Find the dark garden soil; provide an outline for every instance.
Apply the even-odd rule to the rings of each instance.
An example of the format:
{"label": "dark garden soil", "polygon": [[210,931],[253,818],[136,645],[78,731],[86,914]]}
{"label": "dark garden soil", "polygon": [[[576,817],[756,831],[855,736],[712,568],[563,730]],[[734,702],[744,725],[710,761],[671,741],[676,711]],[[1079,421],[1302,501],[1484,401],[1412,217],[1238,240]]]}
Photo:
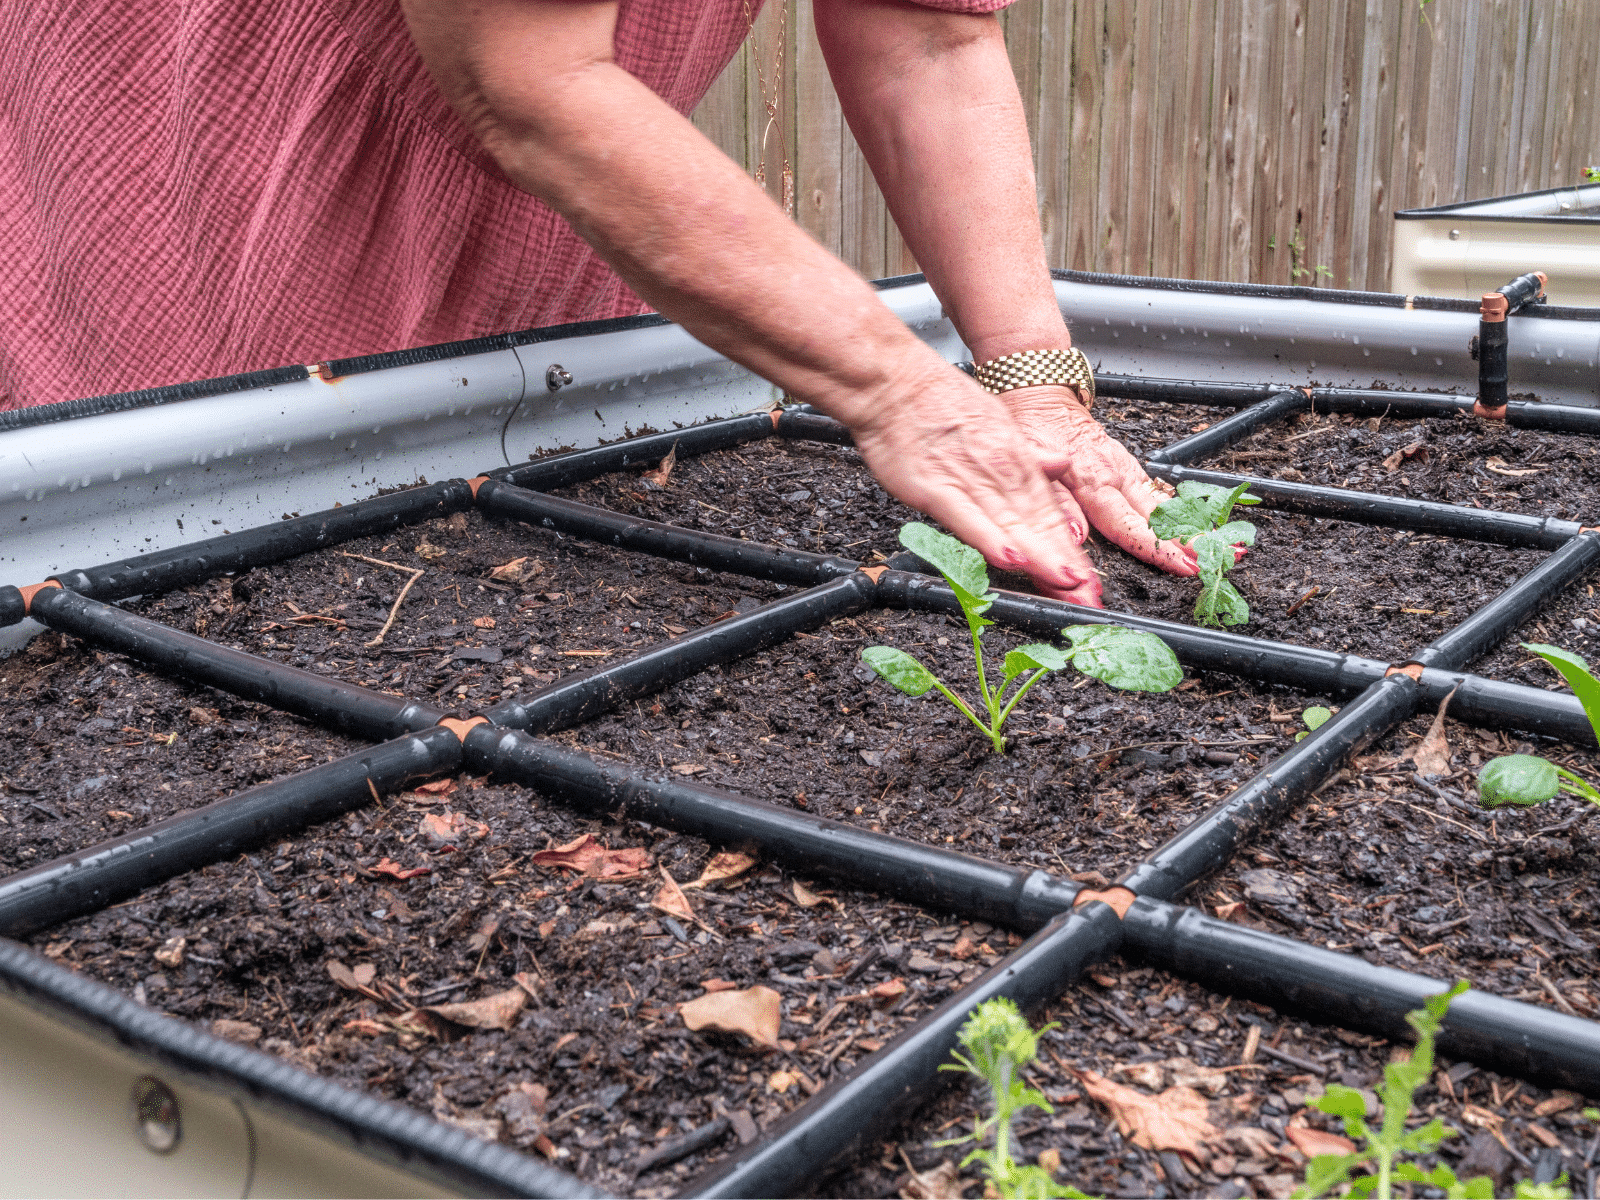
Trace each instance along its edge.
{"label": "dark garden soil", "polygon": [[[774,862],[690,895],[698,924],[653,908],[664,872],[687,884],[722,847],[638,825],[578,818],[522,787],[463,777],[448,791],[413,791],[235,861],[207,868],[30,939],[45,954],[142,1000],[326,1075],[532,1152],[620,1194],[666,1195],[918,1018],[1016,944],[1004,931],[793,875]],[[1133,696],[1069,674],[1038,686],[1012,720],[1012,752],[1000,758],[945,705],[896,694],[859,665],[860,648],[881,643],[909,649],[963,688],[971,676],[965,629],[943,618],[883,609],[845,619],[555,736],[590,753],[917,839],[1100,882],[1125,870],[1293,743],[1303,707],[1335,700],[1207,674],[1164,696]],[[1353,764],[1299,812],[1187,897],[1221,916],[1503,995],[1599,1016],[1600,820],[1571,803],[1502,814],[1473,812],[1475,767],[1490,755],[1527,747],[1515,737],[1446,723],[1454,771],[1424,786],[1398,758],[1428,727],[1419,717]],[[785,588],[616,552],[472,513],[132,605],[155,620],[362,685],[474,710],[776,598]],[[1372,1089],[1393,1046],[1293,1019],[1115,959],[1054,1004],[1037,1078],[1058,1110],[1020,1123],[1025,1154],[1058,1154],[1062,1181],[1111,1195],[1286,1195],[1304,1167],[1285,1126],[1326,1121],[1302,1105],[1325,1081]],[[0,665],[0,870],[13,871],[359,747],[270,710],[165,679],[72,640],[48,634]],[[1258,635],[1397,661],[1439,635],[1539,561],[1540,555],[1258,511],[1259,547],[1234,571]],[[1261,435],[1215,465],[1532,512],[1577,516],[1553,497],[1590,495],[1587,443],[1470,423],[1323,420]],[[664,489],[631,472],[567,490],[569,497],[683,525],[868,559],[891,553],[906,512],[877,488],[849,449],[772,441],[677,464]],[[1584,1181],[1596,1133],[1571,1099],[1447,1062],[1418,1105],[1464,1131],[1444,1156],[1507,1182],[1559,1164]],[[1092,1071],[1148,1093],[1181,1082],[1205,1092],[1221,1137],[1204,1172],[1126,1142],[1072,1071]],[[961,1151],[932,1144],[970,1129],[973,1097],[960,1085],[932,1103],[891,1142],[818,1184],[818,1194],[887,1195]],[[713,980],[782,995],[782,1048],[762,1053],[737,1036],[690,1033],[675,1010]],[[1110,606],[1189,622],[1196,585],[1155,573],[1097,543]],[[598,881],[532,863],[534,853],[588,834],[651,856],[640,877]],[[1112,405],[1103,416],[1145,452],[1218,415],[1187,407]],[[1592,599],[1585,583],[1522,632],[1577,647]],[[498,998],[506,1030],[403,1015],[416,1007]],[[425,569],[381,647],[368,648],[406,575],[350,555]],[[728,1131],[706,1151],[661,1162],[676,1137],[725,1117]],[[1502,647],[1499,674],[1546,687],[1553,679]],[[1391,476],[1381,459],[1422,437],[1435,450]],[[467,819],[453,851],[426,828],[453,813]],[[1597,774],[1594,753],[1543,745],[1579,770]],[[1548,473],[1514,477],[1476,470],[1490,458]],[[521,580],[488,573],[523,557]]]}

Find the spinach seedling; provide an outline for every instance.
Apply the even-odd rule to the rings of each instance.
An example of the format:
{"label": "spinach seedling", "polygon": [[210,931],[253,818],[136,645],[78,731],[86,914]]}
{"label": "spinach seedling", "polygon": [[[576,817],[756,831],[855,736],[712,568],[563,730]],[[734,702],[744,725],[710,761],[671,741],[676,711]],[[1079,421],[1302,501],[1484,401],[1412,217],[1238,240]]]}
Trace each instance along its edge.
{"label": "spinach seedling", "polygon": [[[939,570],[955,594],[970,629],[981,701],[988,718],[987,723],[963,700],[913,656],[888,646],[872,646],[861,651],[864,663],[903,693],[917,698],[935,688],[990,739],[995,752],[1004,753],[1006,743],[1000,731],[1018,702],[1047,674],[1073,664],[1082,672],[1122,690],[1164,692],[1182,682],[1182,671],[1171,649],[1154,635],[1111,625],[1079,625],[1061,630],[1071,645],[1065,649],[1043,644],[1029,644],[1008,652],[1003,661],[1003,678],[992,688],[987,679],[981,645],[982,630],[995,623],[983,616],[999,596],[990,592],[986,565],[981,555],[955,538],[916,521],[903,526],[898,535],[903,546]],[[1007,700],[1006,693],[1026,675],[1026,679]]]}
{"label": "spinach seedling", "polygon": [[1235,545],[1254,546],[1256,527],[1249,522],[1229,520],[1235,506],[1260,504],[1260,498],[1246,495],[1247,483],[1230,489],[1186,479],[1177,485],[1177,495],[1157,507],[1148,518],[1151,531],[1160,540],[1175,538],[1196,551],[1201,590],[1194,609],[1196,618],[1203,624],[1219,627],[1247,624],[1250,607],[1234,585],[1225,578],[1237,560]]}
{"label": "spinach seedling", "polygon": [[982,1002],[973,1012],[956,1036],[967,1052],[952,1051],[955,1062],[941,1065],[940,1070],[970,1073],[987,1084],[992,1114],[975,1122],[973,1134],[935,1144],[944,1146],[983,1141],[993,1132],[993,1149],[978,1145],[960,1164],[963,1168],[975,1161],[983,1164],[990,1183],[1002,1198],[1088,1200],[1087,1195],[1074,1187],[1058,1185],[1050,1174],[1039,1166],[1018,1164],[1010,1155],[1011,1122],[1020,1110],[1036,1106],[1051,1115],[1053,1108],[1041,1093],[1023,1084],[1020,1071],[1037,1057],[1037,1036],[1011,999],[999,997]]}
{"label": "spinach seedling", "polygon": [[[1470,987],[1464,979],[1446,992],[1424,998],[1425,1008],[1408,1012],[1405,1019],[1418,1032],[1418,1041],[1408,1061],[1387,1063],[1379,1095],[1384,1109],[1381,1127],[1374,1131],[1365,1120],[1365,1102],[1359,1090],[1331,1083],[1323,1095],[1310,1102],[1316,1109],[1341,1118],[1347,1135],[1359,1145],[1353,1153],[1317,1155],[1308,1163],[1305,1185],[1295,1191],[1294,1198],[1316,1197],[1349,1182],[1348,1196],[1366,1197],[1376,1193],[1378,1200],[1391,1200],[1393,1181],[1412,1182],[1443,1189],[1449,1197],[1467,1200],[1492,1200],[1493,1180],[1483,1175],[1462,1183],[1448,1166],[1440,1164],[1427,1173],[1411,1162],[1397,1161],[1402,1155],[1429,1154],[1446,1138],[1457,1134],[1436,1117],[1413,1131],[1406,1128],[1416,1089],[1429,1079],[1434,1061],[1434,1042],[1451,1001]],[[1352,1168],[1376,1163],[1377,1173],[1351,1177]]]}
{"label": "spinach seedling", "polygon": [[[1493,758],[1480,769],[1478,784],[1481,805],[1492,808],[1509,804],[1529,806],[1544,802],[1564,792],[1600,806],[1600,791],[1576,774],[1541,757],[1519,754]],[[1540,657],[1559,672],[1580,701],[1596,736],[1600,741],[1600,683],[1589,670],[1585,659],[1555,646],[1541,643],[1521,643],[1522,648]]]}

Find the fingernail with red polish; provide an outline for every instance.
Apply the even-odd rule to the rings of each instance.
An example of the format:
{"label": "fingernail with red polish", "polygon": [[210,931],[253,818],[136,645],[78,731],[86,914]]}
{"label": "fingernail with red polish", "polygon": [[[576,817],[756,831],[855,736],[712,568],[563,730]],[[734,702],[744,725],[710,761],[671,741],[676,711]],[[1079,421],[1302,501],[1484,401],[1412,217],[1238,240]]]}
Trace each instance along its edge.
{"label": "fingernail with red polish", "polygon": [[1021,569],[1028,565],[1029,560],[1018,551],[1010,547],[1003,547],[1001,551],[1002,566],[1012,569]]}

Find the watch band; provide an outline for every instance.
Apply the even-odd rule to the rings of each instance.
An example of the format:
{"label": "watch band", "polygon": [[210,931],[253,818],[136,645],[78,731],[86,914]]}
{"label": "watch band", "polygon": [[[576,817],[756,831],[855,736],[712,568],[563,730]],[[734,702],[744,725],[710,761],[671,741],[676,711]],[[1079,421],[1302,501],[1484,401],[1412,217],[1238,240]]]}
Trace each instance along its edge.
{"label": "watch band", "polygon": [[974,365],[973,373],[976,380],[986,391],[995,394],[1031,386],[1060,385],[1070,386],[1087,392],[1092,400],[1095,395],[1095,381],[1089,362],[1081,350],[1075,347],[1067,350],[1055,349],[1021,351]]}

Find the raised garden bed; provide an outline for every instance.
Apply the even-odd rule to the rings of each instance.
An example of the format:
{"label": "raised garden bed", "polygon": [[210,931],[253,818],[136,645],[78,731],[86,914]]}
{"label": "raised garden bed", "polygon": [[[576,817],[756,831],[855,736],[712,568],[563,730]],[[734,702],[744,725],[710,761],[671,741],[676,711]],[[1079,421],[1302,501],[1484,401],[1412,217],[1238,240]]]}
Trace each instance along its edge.
{"label": "raised garden bed", "polygon": [[[985,972],[1022,940],[994,922],[907,904],[770,856],[727,884],[689,892],[699,925],[654,908],[665,871],[689,883],[725,845],[626,820],[587,816],[521,785],[464,773],[446,790],[408,790],[31,935],[45,956],[338,1081],[400,1101],[552,1161],[607,1191],[662,1195],[735,1152]],[[1105,888],[1292,746],[1301,708],[1350,698],[1201,670],[1168,696],[1131,696],[1070,675],[1040,685],[1015,719],[1013,753],[998,759],[943,706],[895,694],[858,663],[863,645],[897,644],[962,679],[964,631],[940,613],[862,606],[548,736],[595,759]],[[802,589],[594,544],[472,509],[126,605],[153,619],[316,674],[468,714],[755,612]],[[1515,748],[1524,739],[1448,724],[1453,773],[1420,782],[1394,760],[1426,728],[1429,712],[1402,722],[1304,804],[1182,897],[1234,922],[1545,1006],[1596,1016],[1593,823],[1575,806],[1488,816],[1467,811],[1474,758]],[[1142,965],[1130,954],[1058,993],[1039,1079],[1061,1108],[1022,1135],[1025,1152],[1058,1151],[1063,1179],[1108,1195],[1281,1194],[1300,1167],[1284,1131],[1320,1079],[1371,1087],[1390,1048],[1381,1039],[1305,1022]],[[366,745],[263,706],[153,675],[136,662],[53,633],[0,666],[9,749],[0,861],[13,872]],[[1401,663],[1547,558],[1548,554],[1256,510],[1260,545],[1232,575],[1252,605],[1251,635]],[[846,447],[773,439],[680,460],[663,487],[629,470],[557,494],[644,519],[869,562],[889,556],[905,512],[878,490]],[[1582,481],[1586,440],[1449,419],[1371,426],[1324,415],[1295,442],[1271,426],[1210,464],[1460,503],[1502,494],[1462,491],[1450,463],[1542,463]],[[1592,1165],[1591,1128],[1544,1089],[1455,1064],[1422,1103],[1478,1137],[1453,1144],[1502,1177]],[[1203,1168],[1124,1142],[1070,1070],[1092,1070],[1151,1090],[1198,1079],[1223,1137]],[[969,1107],[953,1092],[831,1175],[810,1180],[818,1194],[884,1195],[953,1152],[932,1146]],[[771,987],[783,997],[782,1046],[764,1054],[736,1037],[689,1033],[675,1012],[710,980]],[[1100,547],[1110,606],[1186,624],[1195,589]],[[584,834],[651,855],[641,878],[583,881],[531,858]],[[1227,412],[1111,399],[1107,423],[1148,452]],[[511,993],[511,1029],[474,1030],[407,1011]],[[1533,616],[1554,642],[1592,601],[1585,576]],[[1493,674],[1544,688],[1554,677],[1523,666],[1511,632],[1489,658]],[[1397,484],[1381,461],[1416,440],[1444,444]],[[424,569],[381,647],[367,647],[411,569]],[[1593,749],[1561,748],[1576,766],[1593,768]]]}

